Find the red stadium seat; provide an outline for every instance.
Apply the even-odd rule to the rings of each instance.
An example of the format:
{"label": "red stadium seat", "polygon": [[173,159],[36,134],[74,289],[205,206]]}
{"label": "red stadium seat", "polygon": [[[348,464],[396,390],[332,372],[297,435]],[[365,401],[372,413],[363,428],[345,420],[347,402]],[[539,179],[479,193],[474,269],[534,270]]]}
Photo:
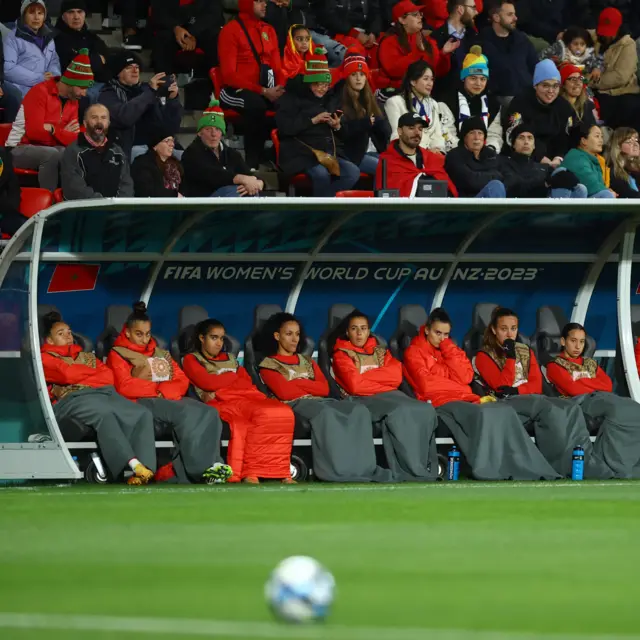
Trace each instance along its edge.
{"label": "red stadium seat", "polygon": [[21,192],[20,213],[29,218],[41,211],[49,207],[53,204],[53,197],[50,191],[46,189],[38,188],[22,187]]}
{"label": "red stadium seat", "polygon": [[336,198],[373,198],[375,194],[373,191],[363,190],[348,190],[344,191],[340,191],[336,193]]}
{"label": "red stadium seat", "polygon": [[62,188],[58,188],[54,191],[53,195],[54,203],[59,203],[64,201],[63,191]]}

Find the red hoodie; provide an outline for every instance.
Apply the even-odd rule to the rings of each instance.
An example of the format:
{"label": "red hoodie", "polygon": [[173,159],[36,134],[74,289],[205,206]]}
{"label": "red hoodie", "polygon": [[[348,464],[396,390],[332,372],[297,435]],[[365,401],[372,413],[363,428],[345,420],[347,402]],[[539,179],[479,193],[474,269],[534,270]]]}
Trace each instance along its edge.
{"label": "red hoodie", "polygon": [[[448,20],[449,16],[447,9],[447,0],[422,0],[416,4],[423,6],[422,11],[426,25],[427,25],[435,30],[439,28]],[[483,0],[476,0],[475,4],[478,14],[482,13],[483,9]]]}
{"label": "red hoodie", "polygon": [[[516,377],[516,359],[512,358],[507,358],[504,367],[501,371],[496,362],[488,355],[482,351],[477,353],[475,361],[476,369],[485,382],[495,391],[501,386],[513,387]],[[534,354],[530,349],[530,357],[529,370],[527,376],[527,382],[519,385],[518,388],[520,395],[533,394],[542,394],[542,376],[541,371]]]}
{"label": "red hoodie", "polygon": [[[597,391],[612,392],[612,381],[600,366],[597,367],[595,378],[582,378],[574,380],[572,375],[568,370],[553,362],[547,364],[547,376],[549,380],[563,395],[571,397],[584,394],[588,394]],[[563,354],[558,356],[577,365],[582,365],[584,361],[583,357],[575,358],[569,358]]]}
{"label": "red hoodie", "polygon": [[60,358],[67,357],[75,360],[82,351],[81,346],[74,344],[62,347],[54,346],[46,343],[40,347],[45,379],[48,385],[50,398],[53,402],[57,401],[52,392],[52,385],[64,386],[69,385],[77,385],[95,388],[99,388],[114,384],[114,376],[110,369],[97,359],[95,368],[87,365],[77,363],[69,364]]}
{"label": "red hoodie", "polygon": [[[109,353],[107,359],[107,365],[114,373],[116,390],[122,395],[132,400],[143,398],[149,398],[162,397],[169,400],[181,400],[188,390],[189,381],[185,374],[170,356],[172,368],[172,379],[165,382],[155,382],[138,378],[132,376],[133,365],[112,349]],[[145,346],[136,345],[127,338],[123,328],[113,347],[124,347],[148,357],[153,357],[157,346],[155,339],[151,338],[150,342]]]}
{"label": "red hoodie", "polygon": [[[223,86],[239,89],[246,89],[256,93],[261,93],[263,88],[260,84],[260,68],[254,56],[246,35],[238,21],[234,19],[228,22],[223,28],[219,36],[218,47],[221,73]],[[262,63],[272,68],[274,72],[276,85],[284,85],[286,80],[283,72],[277,36],[272,26],[256,18],[253,11],[253,0],[239,0],[239,16],[249,34]]]}
{"label": "red hoodie", "polygon": [[376,178],[376,189],[382,189],[382,175],[383,165],[382,160],[386,161],[386,189],[399,189],[401,197],[414,197],[417,189],[419,177],[425,176],[437,180],[447,181],[449,192],[456,198],[458,191],[445,170],[445,156],[418,146],[417,153],[422,153],[423,168],[419,169],[415,164],[400,151],[397,140],[390,143],[389,147],[380,155],[380,160],[377,165]]}
{"label": "red hoodie", "polygon": [[370,396],[398,389],[402,381],[402,365],[386,349],[382,366],[377,366],[362,372],[354,360],[344,349],[371,356],[378,345],[377,340],[371,335],[363,347],[354,346],[349,340],[340,338],[336,342],[333,353],[333,369],[336,380],[345,392],[354,396]]}
{"label": "red hoodie", "polygon": [[449,402],[460,401],[479,403],[480,397],[472,393],[469,385],[473,379],[474,372],[472,366],[465,353],[449,339],[442,341],[438,350],[425,337],[423,325],[418,335],[414,338],[404,354],[403,363],[404,372],[418,399],[425,401],[431,401],[435,408]]}
{"label": "red hoodie", "polygon": [[[188,354],[183,360],[183,370],[193,385],[207,392],[214,392],[217,400],[222,402],[247,399],[263,399],[267,397],[254,386],[246,370],[238,365],[236,372],[228,371],[216,375],[209,373],[193,354]],[[228,353],[221,353],[212,361],[229,361]]]}
{"label": "red hoodie", "polygon": [[[278,399],[285,401],[292,401],[304,396],[325,397],[329,396],[329,385],[321,370],[315,362],[311,360],[314,375],[314,379],[306,378],[286,379],[284,375],[272,369],[260,368],[260,374],[267,387],[275,394]],[[296,354],[292,356],[275,355],[271,357],[284,364],[299,365],[299,356]]]}

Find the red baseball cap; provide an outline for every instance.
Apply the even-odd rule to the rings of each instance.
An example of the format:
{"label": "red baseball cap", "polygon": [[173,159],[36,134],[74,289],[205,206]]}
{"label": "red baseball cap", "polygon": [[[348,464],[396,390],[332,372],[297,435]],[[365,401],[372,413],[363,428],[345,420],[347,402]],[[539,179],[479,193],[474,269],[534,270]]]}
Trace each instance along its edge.
{"label": "red baseball cap", "polygon": [[609,7],[603,10],[600,14],[596,31],[598,36],[609,37],[615,37],[623,23],[623,17],[621,13],[617,8]]}
{"label": "red baseball cap", "polygon": [[582,76],[582,69],[576,65],[568,64],[564,64],[559,69],[561,77],[561,84],[564,85],[567,79],[572,75],[577,73]]}
{"label": "red baseball cap", "polygon": [[392,16],[393,22],[398,22],[398,19],[403,16],[410,13],[422,13],[422,8],[416,5],[410,0],[403,0],[392,7]]}

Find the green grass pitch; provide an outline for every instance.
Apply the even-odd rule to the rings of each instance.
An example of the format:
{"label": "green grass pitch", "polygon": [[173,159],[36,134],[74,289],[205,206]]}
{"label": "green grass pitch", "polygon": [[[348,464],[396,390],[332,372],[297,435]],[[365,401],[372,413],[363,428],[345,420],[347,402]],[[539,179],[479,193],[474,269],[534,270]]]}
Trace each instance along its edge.
{"label": "green grass pitch", "polygon": [[[619,639],[640,638],[640,483],[614,481],[607,483],[448,483],[397,486],[304,484],[289,488],[270,483],[259,487],[99,487],[82,484],[66,487],[0,488],[0,637],[4,640],[98,640],[168,638],[191,640],[203,638],[322,640],[448,640]],[[336,576],[338,597],[326,624],[302,628],[274,622],[263,600],[263,585],[271,569],[283,558],[298,554],[312,555],[326,565]]]}

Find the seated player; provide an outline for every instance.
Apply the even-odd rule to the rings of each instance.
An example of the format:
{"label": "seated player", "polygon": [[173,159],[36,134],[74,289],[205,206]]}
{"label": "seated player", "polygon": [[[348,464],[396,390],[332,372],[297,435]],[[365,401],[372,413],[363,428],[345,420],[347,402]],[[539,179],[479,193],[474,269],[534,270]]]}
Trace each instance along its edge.
{"label": "seated player", "polygon": [[551,383],[565,396],[573,397],[580,396],[580,407],[585,417],[601,424],[594,448],[612,470],[617,478],[631,478],[640,477],[640,406],[630,398],[618,396],[612,393],[612,381],[600,366],[592,359],[583,356],[586,340],[586,332],[583,326],[577,323],[569,323],[562,330],[561,344],[564,350],[547,366],[547,376]]}
{"label": "seated player", "polygon": [[493,312],[490,323],[485,332],[483,347],[476,357],[476,367],[480,375],[497,397],[505,399],[525,422],[532,421],[537,445],[547,460],[560,475],[567,477],[571,475],[572,452],[576,445],[581,444],[585,451],[585,476],[592,478],[612,478],[611,471],[602,460],[600,454],[593,450],[585,420],[578,404],[565,399],[542,396],[542,374],[534,354],[528,346],[516,341],[518,334],[518,317],[512,310],[498,307]]}
{"label": "seated player", "polygon": [[114,373],[116,389],[124,396],[137,402],[152,412],[155,423],[165,431],[165,437],[172,436],[175,444],[172,462],[158,470],[157,476],[161,479],[184,483],[193,482],[204,482],[212,484],[226,481],[232,474],[231,468],[221,462],[219,449],[222,430],[222,423],[216,410],[192,399],[184,398],[190,382],[166,350],[160,349],[151,334],[151,322],[144,303],[139,301],[135,305],[107,358],[107,364]]}
{"label": "seated player", "polygon": [[230,481],[258,484],[260,478],[278,478],[285,484],[295,483],[290,476],[290,462],[295,418],[290,407],[274,399],[269,399],[255,387],[245,369],[239,365],[235,356],[224,350],[225,328],[219,320],[209,319],[201,322],[196,326],[192,350],[183,360],[184,370],[201,400],[216,409],[223,420],[230,424],[231,434],[227,460],[234,471]]}
{"label": "seated player", "polygon": [[291,314],[282,312],[273,315],[267,322],[263,334],[263,351],[272,354],[260,361],[260,375],[273,394],[290,405],[294,414],[311,423],[312,450],[314,474],[323,481],[347,482],[392,481],[392,471],[377,466],[372,434],[372,422],[370,412],[362,405],[348,401],[329,398],[329,385],[317,364],[310,358],[297,352],[299,344],[304,343],[301,323]]}
{"label": "seated player", "polygon": [[450,337],[452,324],[446,310],[439,308],[432,311],[427,321],[405,352],[403,360],[405,375],[419,400],[431,402],[436,409],[438,415],[446,424],[470,465],[473,476],[480,480],[519,479],[555,479],[559,477],[532,442],[513,408],[501,403],[497,403],[489,396],[482,398],[474,393],[469,386],[474,376],[473,367],[463,351],[454,344]]}
{"label": "seated player", "polygon": [[401,363],[393,357],[388,349],[379,345],[377,339],[371,335],[368,316],[355,309],[338,326],[329,344],[332,349],[332,366],[334,374],[343,394],[351,401],[365,406],[371,415],[373,422],[381,424],[387,461],[394,474],[394,480],[436,480],[438,471],[437,454],[435,440],[437,419],[434,407],[409,397],[399,390],[403,378]]}
{"label": "seated player", "polygon": [[49,312],[43,319],[45,342],[40,348],[44,373],[57,422],[65,440],[74,441],[85,437],[87,427],[94,431],[99,449],[111,477],[115,479],[120,477],[127,467],[134,473],[127,482],[132,485],[146,484],[153,478],[156,467],[156,456],[153,417],[147,409],[129,402],[115,391],[112,371],[91,353],[84,352],[80,346],[74,343],[71,330],[58,312]]}

